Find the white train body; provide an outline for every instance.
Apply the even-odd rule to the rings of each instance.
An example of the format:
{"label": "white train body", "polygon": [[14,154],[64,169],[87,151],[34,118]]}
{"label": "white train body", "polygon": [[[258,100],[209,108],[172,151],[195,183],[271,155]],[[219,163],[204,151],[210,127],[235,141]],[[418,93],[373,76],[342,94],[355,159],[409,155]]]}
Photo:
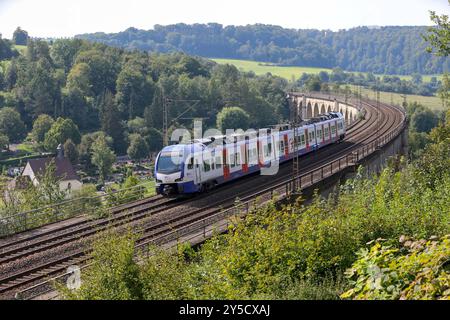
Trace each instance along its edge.
{"label": "white train body", "polygon": [[296,152],[300,155],[306,154],[330,144],[341,141],[345,135],[345,121],[341,113],[333,112],[302,122],[296,129],[295,139],[294,130],[288,125],[281,125],[276,129],[265,129],[266,134],[251,135],[247,134],[228,136],[212,137],[193,141],[187,144],[178,144],[165,147],[157,156],[155,164],[156,193],[166,195],[174,195],[191,194],[205,191],[223,183],[238,179],[271,166],[274,162],[282,163],[293,158]]}

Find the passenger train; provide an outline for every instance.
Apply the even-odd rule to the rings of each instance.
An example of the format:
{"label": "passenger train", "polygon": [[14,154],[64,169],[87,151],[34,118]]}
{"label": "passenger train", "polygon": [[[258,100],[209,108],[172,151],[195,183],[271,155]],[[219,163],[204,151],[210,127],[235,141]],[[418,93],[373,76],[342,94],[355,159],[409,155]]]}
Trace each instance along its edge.
{"label": "passenger train", "polygon": [[253,134],[246,133],[227,136],[217,136],[201,139],[193,140],[188,143],[172,145],[163,148],[156,158],[155,165],[156,193],[166,196],[186,195],[204,192],[216,186],[262,170],[272,165],[274,161],[278,163],[283,163],[293,158],[296,152],[300,155],[306,154],[330,144],[340,142],[345,136],[346,129],[343,115],[338,112],[330,112],[302,122],[294,130],[290,125],[278,125],[270,129],[265,129]]}

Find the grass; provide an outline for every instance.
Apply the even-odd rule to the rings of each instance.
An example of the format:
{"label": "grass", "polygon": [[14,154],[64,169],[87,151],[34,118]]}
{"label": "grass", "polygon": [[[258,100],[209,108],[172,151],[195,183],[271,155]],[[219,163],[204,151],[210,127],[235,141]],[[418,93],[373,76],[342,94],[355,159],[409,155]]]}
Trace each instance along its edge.
{"label": "grass", "polygon": [[17,150],[20,150],[28,153],[32,153],[36,152],[35,147],[33,144],[26,142],[24,143],[20,143],[22,144],[17,145]]}
{"label": "grass", "polygon": [[[251,71],[258,75],[263,75],[269,72],[274,75],[282,77],[288,80],[291,80],[293,76],[296,79],[300,77],[304,73],[317,74],[323,71],[330,73],[332,72],[332,69],[326,68],[304,67],[292,66],[277,66],[270,63],[246,60],[226,59],[217,59],[213,58],[212,60],[220,64],[231,64],[235,66],[239,69],[246,72]],[[424,82],[429,82],[433,76],[437,77],[439,81],[442,77],[442,75],[424,75],[422,77]],[[396,75],[403,80],[411,80],[411,75]],[[377,74],[377,76],[382,76],[384,75]],[[365,75],[367,73],[361,72]]]}
{"label": "grass", "polygon": [[18,51],[19,51],[20,54],[24,55],[27,48],[27,46],[25,45],[13,45],[14,48]]}
{"label": "grass", "polygon": [[[246,72],[251,71],[258,75],[262,75],[269,72],[274,75],[290,80],[294,77],[296,79],[300,77],[302,73],[308,73],[317,74],[321,71],[331,72],[331,69],[323,68],[299,67],[288,67],[278,66],[268,63],[254,61],[227,59],[210,59],[220,64],[230,64],[234,65],[239,69]],[[415,101],[433,110],[443,110],[442,102],[438,97],[434,96],[406,95],[406,101],[411,103]],[[393,102],[395,104],[401,105],[404,100],[401,94],[386,92],[380,92],[380,99],[382,102],[389,103]],[[374,99],[374,92],[369,89],[363,89],[363,95],[368,97]],[[423,82],[429,81],[433,75],[423,75]],[[399,77],[402,79],[409,79],[412,77],[404,75]],[[434,75],[439,79],[443,75]]]}
{"label": "grass", "polygon": [[[441,99],[436,96],[424,96],[407,94],[406,97],[406,102],[416,102],[436,111],[440,111],[444,109]],[[402,105],[404,99],[402,94],[387,92],[380,92],[380,101],[384,103]],[[372,99],[376,99],[374,91],[363,87],[362,91],[362,95]]]}
{"label": "grass", "polygon": [[268,63],[253,61],[244,60],[226,59],[210,59],[220,64],[231,64],[235,66],[239,69],[246,72],[251,71],[258,75],[263,75],[270,72],[271,74],[285,78],[289,80],[293,77],[296,79],[300,77],[304,73],[310,73],[317,74],[322,71],[331,72],[332,69],[323,68],[305,67],[298,67],[294,66],[290,67],[278,66]]}
{"label": "grass", "polygon": [[153,179],[149,180],[145,180],[145,182],[139,185],[145,186],[146,188],[145,197],[146,195],[146,197],[155,195],[155,180]]}

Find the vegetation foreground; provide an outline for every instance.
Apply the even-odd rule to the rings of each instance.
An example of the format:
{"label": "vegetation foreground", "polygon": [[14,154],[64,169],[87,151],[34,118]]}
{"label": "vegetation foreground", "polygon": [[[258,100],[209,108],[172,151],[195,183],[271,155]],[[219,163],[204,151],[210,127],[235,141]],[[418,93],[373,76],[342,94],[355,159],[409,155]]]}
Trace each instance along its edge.
{"label": "vegetation foreground", "polygon": [[235,224],[227,234],[215,236],[195,251],[188,245],[180,246],[178,252],[168,252],[154,248],[154,256],[135,259],[135,241],[138,236],[132,234],[118,235],[111,232],[97,241],[93,254],[93,266],[82,274],[82,284],[79,290],[60,289],[66,299],[450,299],[450,192],[450,112],[446,112],[446,120],[430,133],[431,142],[415,162],[394,161],[378,176],[365,177],[360,169],[357,176],[340,187],[336,194],[325,200],[317,195],[311,205],[304,206],[300,200],[279,210],[273,203],[254,212]]}

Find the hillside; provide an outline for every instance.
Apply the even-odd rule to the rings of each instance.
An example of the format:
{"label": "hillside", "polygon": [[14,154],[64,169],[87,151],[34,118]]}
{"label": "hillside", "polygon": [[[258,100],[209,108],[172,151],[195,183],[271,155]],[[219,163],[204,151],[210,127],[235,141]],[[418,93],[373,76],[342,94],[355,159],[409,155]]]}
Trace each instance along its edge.
{"label": "hillside", "polygon": [[371,72],[379,74],[440,74],[447,70],[450,64],[448,58],[439,58],[426,53],[424,49],[426,46],[421,36],[427,32],[427,27],[415,26],[399,27],[391,26],[374,29],[365,27],[361,27],[335,32],[328,30],[303,30],[287,29],[277,26],[259,24],[243,26],[224,26],[216,23],[187,25],[181,23],[167,26],[156,25],[152,30],[142,30],[130,28],[122,32],[109,34],[104,33],[82,34],[75,37],[132,50],[136,49],[149,51],[164,52],[180,51],[193,55],[206,57],[263,61],[284,65],[329,68],[337,67],[352,71]]}

